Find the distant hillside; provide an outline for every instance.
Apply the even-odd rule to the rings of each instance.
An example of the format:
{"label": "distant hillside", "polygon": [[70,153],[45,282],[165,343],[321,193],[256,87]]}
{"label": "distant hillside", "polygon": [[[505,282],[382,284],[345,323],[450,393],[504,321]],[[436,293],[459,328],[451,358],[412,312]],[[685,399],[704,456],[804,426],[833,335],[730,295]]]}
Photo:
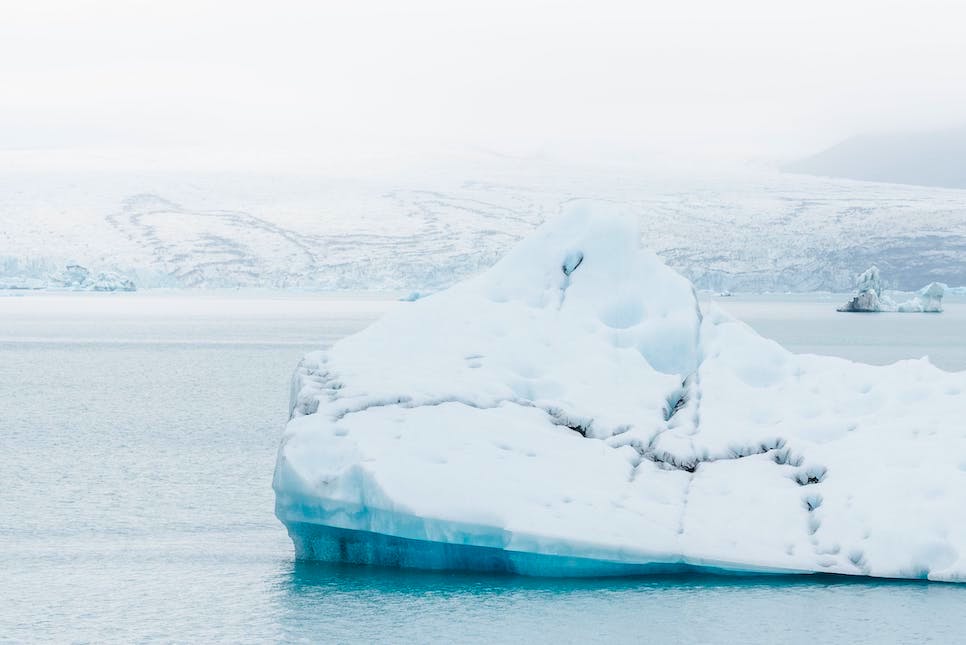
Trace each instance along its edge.
{"label": "distant hillside", "polygon": [[886,277],[888,289],[915,290],[933,281],[966,286],[966,192],[895,184],[867,184],[755,170],[745,175],[661,177],[588,164],[570,166],[540,162],[457,162],[353,180],[331,176],[188,173],[0,172],[0,288],[72,287],[81,280],[61,278],[67,264],[84,266],[92,275],[113,273],[129,278],[139,288],[267,288],[433,292],[491,266],[518,240],[577,199],[599,210],[615,209],[639,215],[646,244],[702,289],[734,292],[852,290],[856,275],[875,263]]}
{"label": "distant hillside", "polygon": [[916,133],[856,136],[812,156],[784,166],[783,170],[787,172],[881,182],[952,188],[966,188],[966,127],[948,130]]}

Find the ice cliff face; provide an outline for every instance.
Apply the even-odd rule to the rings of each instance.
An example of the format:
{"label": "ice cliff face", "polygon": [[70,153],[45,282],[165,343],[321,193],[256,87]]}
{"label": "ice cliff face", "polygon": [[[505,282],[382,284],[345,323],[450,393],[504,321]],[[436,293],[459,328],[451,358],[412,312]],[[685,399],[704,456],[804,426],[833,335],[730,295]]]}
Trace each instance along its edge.
{"label": "ice cliff face", "polygon": [[286,524],[299,557],[411,567],[498,570],[537,575],[614,575],[686,569],[838,573],[966,581],[966,429],[960,420],[966,407],[966,373],[943,373],[923,359],[879,368],[827,357],[794,355],[713,308],[701,311],[690,283],[640,247],[634,220],[572,211],[539,229],[487,273],[394,311],[369,328],[301,361],[293,380],[291,419],[280,447],[274,481],[277,516]]}

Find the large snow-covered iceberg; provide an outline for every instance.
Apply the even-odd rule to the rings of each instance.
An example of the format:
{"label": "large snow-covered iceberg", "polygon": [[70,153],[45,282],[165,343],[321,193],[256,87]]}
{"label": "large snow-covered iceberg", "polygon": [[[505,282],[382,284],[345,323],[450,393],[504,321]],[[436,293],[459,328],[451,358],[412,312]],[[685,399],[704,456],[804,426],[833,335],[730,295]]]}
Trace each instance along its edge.
{"label": "large snow-covered iceberg", "polygon": [[947,373],[920,359],[879,368],[830,357],[793,354],[712,306],[700,307],[690,283],[642,248],[635,220],[574,210],[545,225],[487,272],[441,293],[401,306],[367,329],[303,360],[293,376],[291,418],[280,447],[274,481],[277,515],[287,527],[301,558],[415,567],[513,571],[533,575],[611,575],[694,569],[745,572],[817,572],[966,581],[966,373]]}

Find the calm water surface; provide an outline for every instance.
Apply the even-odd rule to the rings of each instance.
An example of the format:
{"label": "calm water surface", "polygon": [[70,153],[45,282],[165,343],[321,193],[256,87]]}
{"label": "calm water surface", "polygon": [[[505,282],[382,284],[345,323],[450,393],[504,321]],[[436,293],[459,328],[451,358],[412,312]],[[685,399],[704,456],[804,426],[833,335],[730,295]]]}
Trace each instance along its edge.
{"label": "calm water surface", "polygon": [[[360,297],[229,297],[128,294],[34,295],[0,300],[0,641],[276,641],[485,642],[502,641],[575,642],[602,640],[613,642],[956,642],[966,631],[966,586],[859,581],[835,578],[656,578],[568,581],[420,573],[296,563],[284,528],[274,519],[270,484],[277,443],[286,418],[288,376],[300,355],[363,327],[393,304]],[[926,354],[948,369],[966,369],[966,304],[951,304],[942,316],[870,316],[834,314],[822,298],[722,298],[723,306],[797,351],[816,351],[881,363]]]}
{"label": "calm water surface", "polygon": [[[878,364],[887,364],[901,359],[929,357],[932,363],[944,369],[954,371],[966,370],[966,298],[951,296],[944,300],[945,311],[941,314],[881,313],[842,313],[834,310],[846,301],[846,295],[824,294],[820,295],[756,295],[714,298],[719,305],[737,317],[751,324],[759,333],[774,339],[795,352],[837,355],[856,361]],[[914,295],[898,296],[900,301]]]}

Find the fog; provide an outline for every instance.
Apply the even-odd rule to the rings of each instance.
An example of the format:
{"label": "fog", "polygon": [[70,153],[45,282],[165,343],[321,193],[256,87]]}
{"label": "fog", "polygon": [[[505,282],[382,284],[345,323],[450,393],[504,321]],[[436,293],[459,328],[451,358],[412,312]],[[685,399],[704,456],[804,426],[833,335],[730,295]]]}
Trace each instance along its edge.
{"label": "fog", "polygon": [[792,159],[862,132],[938,128],[959,125],[966,111],[966,40],[961,36],[966,12],[958,2],[827,1],[788,3],[769,0],[646,2],[375,2],[47,1],[5,2],[0,12],[0,146],[6,159],[26,159],[40,151],[154,151],[175,165],[203,158],[291,159],[306,162],[462,148],[514,155],[635,155],[692,159]]}

